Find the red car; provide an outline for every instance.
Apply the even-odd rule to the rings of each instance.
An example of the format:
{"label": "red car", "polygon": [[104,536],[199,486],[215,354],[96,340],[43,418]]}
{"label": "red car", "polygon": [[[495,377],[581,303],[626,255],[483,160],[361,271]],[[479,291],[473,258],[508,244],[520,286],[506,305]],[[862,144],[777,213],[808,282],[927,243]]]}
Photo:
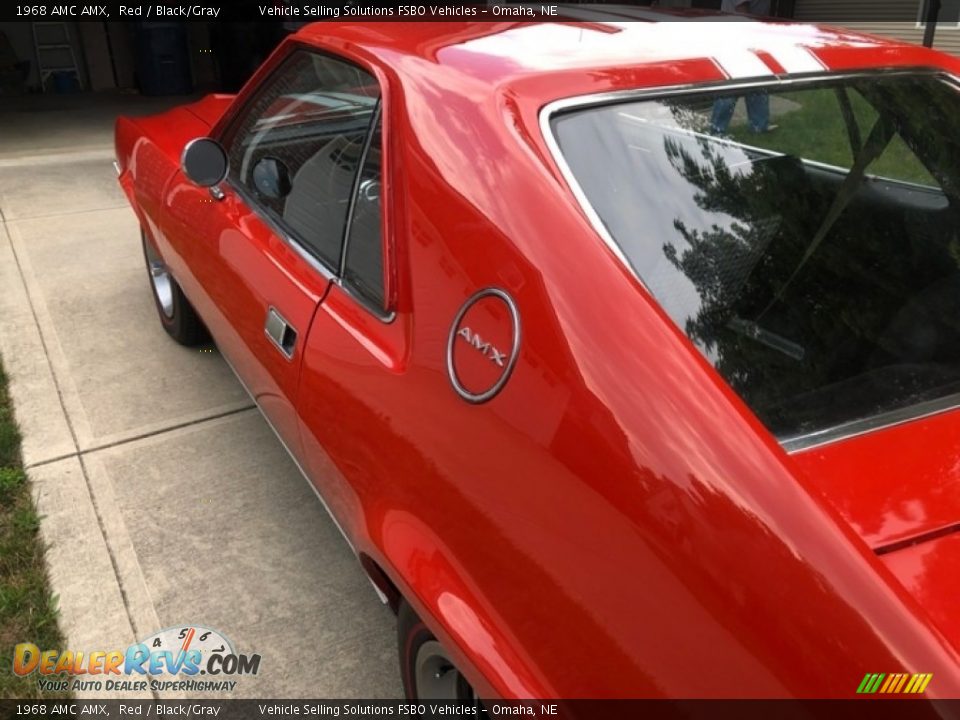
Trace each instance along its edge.
{"label": "red car", "polygon": [[322,498],[381,595],[398,612],[400,668],[410,698],[755,697],[851,697],[868,692],[933,697],[960,696],[960,152],[960,61],[926,49],[804,24],[729,21],[724,16],[634,14],[638,22],[607,22],[585,12],[557,23],[325,23],[308,26],[286,40],[236,97],[213,96],[154,117],[117,120],[116,145],[120,181],[142,226],[143,244],[161,324],[178,343],[213,339]]}

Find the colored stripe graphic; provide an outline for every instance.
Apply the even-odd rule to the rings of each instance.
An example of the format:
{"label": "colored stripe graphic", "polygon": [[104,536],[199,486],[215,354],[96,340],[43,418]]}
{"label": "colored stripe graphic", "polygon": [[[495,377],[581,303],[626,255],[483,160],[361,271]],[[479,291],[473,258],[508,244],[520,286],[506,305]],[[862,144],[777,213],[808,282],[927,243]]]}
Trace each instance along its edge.
{"label": "colored stripe graphic", "polygon": [[925,692],[932,679],[932,673],[893,673],[888,675],[884,673],[866,673],[856,691],[859,694],[873,694],[877,693],[884,694],[919,694]]}
{"label": "colored stripe graphic", "polygon": [[885,674],[881,673],[868,673],[865,677],[857,691],[858,693],[865,694],[871,694],[876,692],[879,687],[881,682],[886,676]]}

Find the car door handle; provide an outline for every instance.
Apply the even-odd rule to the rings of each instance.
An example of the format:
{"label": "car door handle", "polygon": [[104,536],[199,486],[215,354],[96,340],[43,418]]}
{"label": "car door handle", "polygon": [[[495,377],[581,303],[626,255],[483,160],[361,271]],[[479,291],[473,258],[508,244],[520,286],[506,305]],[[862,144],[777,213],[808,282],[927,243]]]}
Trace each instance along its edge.
{"label": "car door handle", "polygon": [[297,339],[297,332],[273,307],[269,307],[266,318],[265,329],[265,334],[271,342],[287,359],[291,359],[294,353]]}

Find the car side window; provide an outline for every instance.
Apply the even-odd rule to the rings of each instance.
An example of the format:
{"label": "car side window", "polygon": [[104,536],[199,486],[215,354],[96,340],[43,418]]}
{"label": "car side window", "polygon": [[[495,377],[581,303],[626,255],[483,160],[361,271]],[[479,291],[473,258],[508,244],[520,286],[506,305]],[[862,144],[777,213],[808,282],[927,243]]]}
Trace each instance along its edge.
{"label": "car side window", "polygon": [[343,273],[343,279],[353,290],[379,309],[384,309],[384,292],[381,199],[382,191],[382,120],[378,120],[371,137],[361,170],[346,242],[346,252]]}
{"label": "car side window", "polygon": [[229,181],[278,225],[333,271],[339,270],[347,214],[366,138],[379,100],[380,89],[374,77],[354,65],[323,55],[300,50],[293,52],[270,77],[231,126],[223,139],[230,161]]}

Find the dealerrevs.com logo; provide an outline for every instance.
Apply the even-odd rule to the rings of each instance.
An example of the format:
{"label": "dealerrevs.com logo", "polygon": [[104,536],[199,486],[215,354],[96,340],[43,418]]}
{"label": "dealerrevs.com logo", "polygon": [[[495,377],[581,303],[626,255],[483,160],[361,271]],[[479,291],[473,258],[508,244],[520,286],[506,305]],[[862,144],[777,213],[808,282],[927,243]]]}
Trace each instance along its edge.
{"label": "dealerrevs.com logo", "polygon": [[40,690],[77,691],[112,691],[127,692],[154,691],[233,691],[237,683],[233,677],[258,674],[261,658],[259,654],[237,654],[229,640],[216,630],[197,625],[188,625],[162,630],[125,649],[81,651],[65,650],[43,650],[31,643],[22,643],[15,646],[13,667],[14,673],[21,676],[37,673]]}

